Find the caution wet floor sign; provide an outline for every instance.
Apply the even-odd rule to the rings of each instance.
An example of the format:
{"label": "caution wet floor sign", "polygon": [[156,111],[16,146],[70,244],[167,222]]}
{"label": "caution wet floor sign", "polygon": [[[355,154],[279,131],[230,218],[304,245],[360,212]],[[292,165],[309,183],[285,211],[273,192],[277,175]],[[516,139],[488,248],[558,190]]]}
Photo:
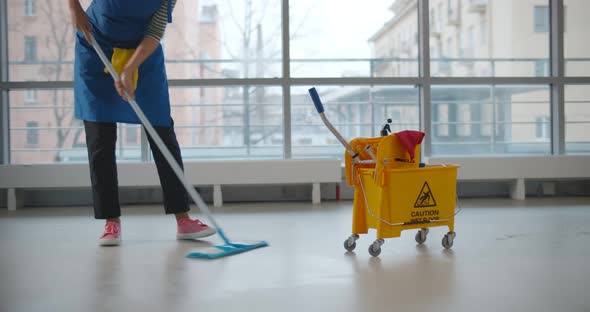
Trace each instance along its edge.
{"label": "caution wet floor sign", "polygon": [[431,189],[427,182],[424,182],[424,183],[418,196],[415,201],[414,208],[418,208],[435,207],[437,204]]}
{"label": "caution wet floor sign", "polygon": [[410,215],[411,217],[410,222],[413,223],[426,222],[440,219],[440,210],[438,209],[436,200],[432,189],[426,180],[422,185],[415,201],[414,206],[414,210],[411,211]]}

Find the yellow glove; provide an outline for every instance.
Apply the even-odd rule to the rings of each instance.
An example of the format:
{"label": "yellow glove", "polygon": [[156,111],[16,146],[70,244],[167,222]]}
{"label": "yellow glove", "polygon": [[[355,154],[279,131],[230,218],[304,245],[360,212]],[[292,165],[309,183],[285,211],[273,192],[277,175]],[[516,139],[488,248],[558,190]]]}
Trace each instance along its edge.
{"label": "yellow glove", "polygon": [[[134,53],[136,49],[128,49],[114,48],[112,56],[111,62],[116,72],[120,75],[122,72],[125,66]],[[135,70],[132,76],[133,84],[135,89],[137,88],[138,76],[138,70]],[[108,74],[109,73],[107,67],[103,71]]]}

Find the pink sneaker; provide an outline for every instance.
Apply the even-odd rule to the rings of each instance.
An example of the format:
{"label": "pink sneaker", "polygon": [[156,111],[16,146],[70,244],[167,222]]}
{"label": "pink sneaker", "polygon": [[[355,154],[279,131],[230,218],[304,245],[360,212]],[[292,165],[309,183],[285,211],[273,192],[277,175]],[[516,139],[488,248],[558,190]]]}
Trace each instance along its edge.
{"label": "pink sneaker", "polygon": [[178,225],[177,235],[177,239],[197,239],[207,237],[216,233],[215,229],[211,228],[205,224],[198,220],[192,220],[189,218],[184,218],[177,221]]}
{"label": "pink sneaker", "polygon": [[112,246],[119,245],[121,240],[121,224],[113,221],[107,221],[105,226],[105,230],[99,239],[99,245],[104,246]]}

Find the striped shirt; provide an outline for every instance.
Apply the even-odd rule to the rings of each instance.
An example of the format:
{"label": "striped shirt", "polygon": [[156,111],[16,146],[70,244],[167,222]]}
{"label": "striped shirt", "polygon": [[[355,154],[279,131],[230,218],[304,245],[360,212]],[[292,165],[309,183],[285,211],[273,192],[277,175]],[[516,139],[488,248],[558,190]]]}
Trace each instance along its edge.
{"label": "striped shirt", "polygon": [[168,21],[169,12],[168,11],[168,1],[170,1],[170,10],[173,10],[177,0],[162,0],[162,3],[159,9],[154,14],[146,32],[145,36],[159,41],[163,38]]}

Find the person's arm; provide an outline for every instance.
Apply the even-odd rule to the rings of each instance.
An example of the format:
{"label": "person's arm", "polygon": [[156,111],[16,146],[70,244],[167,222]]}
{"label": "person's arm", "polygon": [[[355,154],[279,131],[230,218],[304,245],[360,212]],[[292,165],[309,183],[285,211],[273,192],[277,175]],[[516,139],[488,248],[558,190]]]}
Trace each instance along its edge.
{"label": "person's arm", "polygon": [[[119,95],[125,98],[123,90],[127,91],[132,100],[134,97],[134,91],[132,79],[134,73],[139,67],[154,51],[159,45],[161,39],[163,38],[168,20],[168,5],[167,0],[163,0],[161,5],[152,18],[151,22],[143,39],[126,65],[121,74],[121,82],[116,82],[115,86]],[[172,0],[170,10],[172,10],[177,0]]]}
{"label": "person's arm", "polygon": [[70,11],[73,26],[77,29],[81,31],[89,42],[92,40],[90,40],[91,26],[89,20],[81,5],[80,4],[79,0],[68,0],[68,4]]}

